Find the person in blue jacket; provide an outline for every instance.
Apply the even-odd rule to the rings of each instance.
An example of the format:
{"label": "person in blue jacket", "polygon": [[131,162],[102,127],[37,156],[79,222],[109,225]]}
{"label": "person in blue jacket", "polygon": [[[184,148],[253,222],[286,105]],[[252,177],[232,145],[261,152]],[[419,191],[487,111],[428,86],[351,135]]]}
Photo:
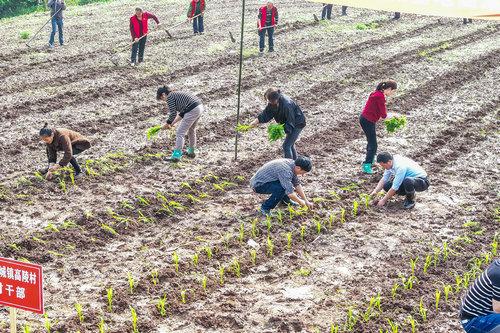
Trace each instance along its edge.
{"label": "person in blue jacket", "polygon": [[284,157],[295,160],[297,159],[297,153],[295,148],[295,144],[301,132],[306,125],[306,119],[299,105],[289,97],[285,95],[278,89],[273,87],[268,89],[264,95],[269,104],[266,107],[250,125],[254,127],[260,124],[270,122],[273,118],[278,124],[283,124],[286,135],[283,145]]}

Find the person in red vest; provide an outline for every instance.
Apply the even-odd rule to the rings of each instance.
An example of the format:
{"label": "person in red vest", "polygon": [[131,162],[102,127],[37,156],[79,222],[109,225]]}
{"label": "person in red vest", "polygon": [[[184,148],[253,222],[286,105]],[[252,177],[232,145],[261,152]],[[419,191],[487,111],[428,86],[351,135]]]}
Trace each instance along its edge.
{"label": "person in red vest", "polygon": [[257,25],[258,25],[260,41],[259,42],[260,55],[262,55],[264,51],[265,47],[265,36],[267,30],[269,47],[269,52],[274,52],[274,29],[278,22],[278,12],[276,8],[271,1],[268,1],[266,6],[261,7],[259,10]]}
{"label": "person in red vest", "polygon": [[131,66],[135,66],[137,63],[137,52],[138,54],[138,63],[143,62],[144,53],[148,31],[148,21],[150,18],[154,20],[159,28],[160,24],[158,18],[154,14],[144,11],[140,8],[136,8],[135,13],[130,19],[130,30],[133,42],[131,58]]}
{"label": "person in red vest", "polygon": [[203,34],[204,32],[204,28],[203,17],[205,9],[205,0],[192,0],[190,4],[190,7],[187,14],[188,18],[188,20],[192,20],[193,22],[193,26],[194,34]]}

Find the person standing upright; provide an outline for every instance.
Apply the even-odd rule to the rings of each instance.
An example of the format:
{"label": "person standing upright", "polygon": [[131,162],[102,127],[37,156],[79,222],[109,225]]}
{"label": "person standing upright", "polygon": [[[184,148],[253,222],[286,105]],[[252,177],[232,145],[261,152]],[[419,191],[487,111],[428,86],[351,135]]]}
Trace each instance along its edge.
{"label": "person standing upright", "polygon": [[362,172],[369,174],[373,174],[372,166],[377,150],[376,124],[381,118],[384,119],[387,117],[386,102],[386,96],[391,96],[397,88],[397,83],[392,80],[388,80],[379,83],[377,86],[375,91],[371,93],[360,116],[359,121],[368,141],[366,151],[366,157],[362,167]]}
{"label": "person standing upright", "polygon": [[154,20],[159,28],[160,24],[158,18],[154,14],[144,11],[140,8],[136,8],[134,15],[130,17],[130,30],[133,43],[132,47],[131,60],[130,65],[134,67],[137,63],[137,54],[138,56],[138,63],[142,63],[144,59],[144,51],[145,49],[148,31],[148,21],[150,18]]}
{"label": "person standing upright", "polygon": [[342,6],[342,11],[341,15],[343,16],[347,16],[347,10],[348,6]]}
{"label": "person standing upright", "polygon": [[331,16],[332,10],[333,5],[331,4],[323,4],[322,14],[321,19],[324,20],[326,19],[331,20]]}
{"label": "person standing upright", "polygon": [[267,31],[268,37],[268,42],[269,52],[274,52],[274,32],[275,28],[278,23],[278,13],[277,8],[272,4],[274,2],[268,1],[266,6],[261,7],[259,10],[258,19],[257,23],[259,32],[259,45],[260,55],[264,55],[263,54],[265,47],[265,36]]}
{"label": "person standing upright", "polygon": [[63,30],[63,11],[67,8],[63,0],[49,0],[47,4],[51,11],[51,15],[52,19],[51,20],[52,28],[49,41],[49,48],[54,49],[54,40],[57,29],[58,33],[60,47],[64,45]]}
{"label": "person standing upright", "polygon": [[204,32],[204,26],[203,17],[205,9],[205,0],[192,0],[190,4],[190,7],[187,14],[188,18],[188,20],[192,20],[193,22],[193,30],[195,35],[198,34],[203,34]]}

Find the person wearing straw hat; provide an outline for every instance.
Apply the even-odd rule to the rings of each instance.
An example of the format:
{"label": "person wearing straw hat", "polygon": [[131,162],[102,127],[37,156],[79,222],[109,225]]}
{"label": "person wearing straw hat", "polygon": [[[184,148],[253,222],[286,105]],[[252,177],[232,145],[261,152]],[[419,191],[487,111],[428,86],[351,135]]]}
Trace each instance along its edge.
{"label": "person wearing straw hat", "polygon": [[267,1],[267,4],[259,9],[258,19],[257,24],[259,32],[259,55],[262,56],[265,48],[265,36],[267,31],[268,38],[268,42],[269,52],[274,52],[274,28],[277,26],[279,17],[277,9],[274,5],[272,1]]}
{"label": "person wearing straw hat", "polygon": [[188,20],[192,20],[193,22],[193,30],[195,35],[204,33],[204,26],[203,17],[205,9],[205,0],[192,0],[190,4],[190,7],[187,14]]}

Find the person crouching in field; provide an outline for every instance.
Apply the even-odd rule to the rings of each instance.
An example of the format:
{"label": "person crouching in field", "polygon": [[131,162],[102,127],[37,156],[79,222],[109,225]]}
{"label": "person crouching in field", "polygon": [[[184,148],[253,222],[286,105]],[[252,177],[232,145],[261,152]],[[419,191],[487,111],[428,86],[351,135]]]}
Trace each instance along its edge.
{"label": "person crouching in field", "polygon": [[270,215],[270,211],[276,207],[278,203],[306,206],[313,209],[313,203],[308,200],[300,183],[297,177],[311,171],[313,165],[308,157],[299,156],[295,161],[290,159],[277,159],[269,162],[263,165],[250,180],[250,185],[254,192],[261,194],[272,194],[261,206],[260,213],[265,216]]}
{"label": "person crouching in field", "polygon": [[250,125],[250,126],[254,127],[261,123],[266,123],[273,119],[280,124],[284,124],[284,128],[286,135],[283,145],[284,157],[295,160],[297,156],[295,144],[301,132],[306,125],[306,120],[300,106],[289,97],[281,93],[279,89],[275,88],[269,88],[264,95],[269,104],[266,107]]}
{"label": "person crouching in field", "polygon": [[[40,139],[45,143],[49,166],[46,168],[40,170],[40,174],[45,174],[48,180],[52,179],[54,172],[61,168],[67,166],[69,162],[74,170],[75,178],[82,176],[82,171],[75,157],[75,156],[91,147],[89,140],[77,132],[63,128],[50,129],[46,123],[39,133]],[[56,164],[58,151],[63,151],[64,154],[60,161]]]}
{"label": "person crouching in field", "polygon": [[384,119],[387,117],[386,102],[386,96],[391,96],[397,88],[397,83],[392,80],[389,80],[378,83],[375,91],[371,93],[360,116],[359,121],[368,141],[365,160],[362,166],[362,172],[369,174],[373,174],[372,166],[377,150],[376,124],[381,118]]}
{"label": "person crouching in field", "polygon": [[412,209],[415,205],[415,192],[421,192],[427,190],[429,186],[429,182],[427,178],[427,174],[421,166],[409,158],[399,155],[393,155],[385,152],[377,155],[377,161],[385,170],[382,178],[370,195],[372,197],[378,194],[383,189],[387,194],[375,204],[380,207],[384,206],[390,198],[397,194],[406,196],[404,204],[404,209]]}
{"label": "person crouching in field", "polygon": [[198,34],[203,34],[204,32],[204,26],[203,17],[205,9],[205,0],[192,0],[190,4],[190,7],[187,14],[188,20],[192,20],[193,22],[193,30],[195,35]]}
{"label": "person crouching in field", "polygon": [[184,146],[185,136],[188,135],[189,143],[186,156],[193,158],[195,157],[195,150],[197,142],[196,129],[200,116],[204,111],[204,107],[200,99],[192,94],[185,92],[171,90],[168,86],[162,86],[157,91],[157,99],[167,102],[169,114],[167,122],[163,127],[163,129],[170,129],[178,123],[180,122],[179,126],[177,127],[175,147],[170,158],[168,160],[172,162],[179,162],[181,159],[183,154],[182,150]]}
{"label": "person crouching in field", "polygon": [[130,30],[133,43],[132,48],[130,65],[134,67],[137,63],[137,53],[138,55],[138,63],[142,63],[144,59],[144,54],[146,43],[148,31],[148,21],[150,18],[154,20],[159,28],[160,23],[157,17],[153,14],[148,12],[143,12],[142,8],[136,8],[134,15],[130,17]]}
{"label": "person crouching in field", "polygon": [[496,258],[474,282],[469,288],[462,301],[460,316],[461,323],[466,333],[500,333],[500,259]]}
{"label": "person crouching in field", "polygon": [[277,26],[279,17],[277,9],[274,5],[272,1],[267,1],[267,5],[260,8],[259,11],[257,24],[259,33],[259,48],[260,54],[262,57],[265,47],[265,36],[267,31],[268,37],[268,44],[269,52],[274,52],[274,35],[275,27]]}

